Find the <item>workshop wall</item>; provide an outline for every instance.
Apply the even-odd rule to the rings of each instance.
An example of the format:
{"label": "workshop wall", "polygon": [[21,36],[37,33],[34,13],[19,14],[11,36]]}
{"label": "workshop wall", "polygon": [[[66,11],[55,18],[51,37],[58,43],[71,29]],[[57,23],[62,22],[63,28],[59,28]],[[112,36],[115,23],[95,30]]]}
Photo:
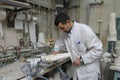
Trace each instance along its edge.
{"label": "workshop wall", "polygon": [[[86,23],[86,19],[90,19],[89,20],[88,26],[89,24],[90,26],[94,31],[96,34],[100,34],[98,35],[99,37],[102,41],[104,46],[104,49],[106,52],[107,48],[107,32],[109,21],[109,19],[110,13],[115,12],[116,12],[116,16],[119,17],[120,15],[119,9],[120,7],[119,3],[120,5],[120,0],[103,0],[104,1],[103,4],[90,5],[89,12],[88,14],[87,11],[88,10],[86,10],[89,4],[90,4],[102,1],[102,0],[80,0],[80,22],[82,23]],[[87,17],[86,16],[87,13],[89,16],[89,18]]]}
{"label": "workshop wall", "polygon": [[6,24],[8,23],[5,21],[3,23],[2,21],[3,28],[2,26],[3,30],[2,28],[3,32],[3,37],[0,37],[0,45],[4,47],[5,48],[9,47],[8,46],[13,48],[14,47],[19,45],[20,33],[21,32],[17,31],[13,28],[8,28]]}
{"label": "workshop wall", "polygon": [[[104,51],[108,50],[107,49],[107,32],[109,21],[109,17],[110,13],[115,12],[117,17],[120,17],[120,8],[119,10],[120,4],[120,0],[104,0],[102,1],[104,2],[100,4],[100,3],[102,0],[79,0],[73,1],[75,0],[70,0],[70,3],[68,8],[66,8],[67,13],[70,15],[71,19],[76,20],[76,21],[90,25],[90,26],[102,41],[104,46]],[[38,20],[37,24],[39,28],[39,32],[41,32],[45,33],[46,38],[53,38],[55,41],[58,37],[58,30],[54,25],[55,12],[54,11],[49,13],[46,11],[41,11],[40,13],[36,14],[36,16],[38,19]],[[3,32],[4,34],[3,38],[0,38],[0,45],[7,47],[9,45],[15,45],[15,46],[19,45],[19,39],[23,37],[23,36],[22,32],[13,28],[9,28],[6,24],[7,24],[6,20],[3,24],[4,24],[3,28]],[[55,10],[55,4],[54,0],[51,0],[51,5],[52,3],[53,10]],[[96,3],[95,5],[92,3]],[[39,12],[38,9],[37,12]],[[97,3],[98,1],[98,5]],[[93,5],[90,5],[91,4]],[[87,10],[88,9],[90,10]]]}

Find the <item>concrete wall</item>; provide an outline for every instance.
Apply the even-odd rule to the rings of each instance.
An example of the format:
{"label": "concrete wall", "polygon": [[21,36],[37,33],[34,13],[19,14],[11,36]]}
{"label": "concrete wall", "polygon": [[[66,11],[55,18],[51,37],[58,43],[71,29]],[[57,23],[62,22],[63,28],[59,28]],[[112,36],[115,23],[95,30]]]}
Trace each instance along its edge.
{"label": "concrete wall", "polygon": [[[98,37],[102,40],[104,47],[104,51],[108,50],[107,49],[107,30],[109,22],[109,17],[110,13],[115,12],[116,12],[118,18],[119,16],[120,18],[120,12],[119,8],[120,10],[120,6],[119,3],[120,5],[120,0],[102,0],[105,2],[101,5],[94,5],[90,7],[89,20],[89,24],[87,25],[91,25],[90,26],[94,31],[95,33],[99,33],[100,35],[100,37]],[[80,22],[82,23],[86,23],[86,19],[89,19],[87,18],[86,17],[86,9],[88,4],[91,3],[95,2],[95,0],[84,0],[80,0]],[[101,20],[101,22],[97,22],[100,20]],[[97,1],[99,0],[96,0]]]}
{"label": "concrete wall", "polygon": [[0,36],[0,45],[1,45],[5,48],[9,46],[9,47],[18,46],[19,45],[20,33],[18,32],[13,28],[8,28],[6,24],[8,23],[5,21],[2,23],[3,25],[2,29],[3,27],[3,37]]}
{"label": "concrete wall", "polygon": [[41,12],[40,15],[36,15],[38,16],[38,18],[39,32],[41,32],[45,33],[47,39],[48,38],[53,38],[55,41],[58,37],[58,31],[57,27],[54,26],[54,21],[55,13],[51,13]]}
{"label": "concrete wall", "polygon": [[[49,14],[45,9],[40,9],[40,11],[39,10],[36,11],[37,14],[35,16],[37,16],[38,19],[37,23],[39,28],[39,32],[42,32],[45,33],[45,36],[46,38],[51,38],[51,37],[55,40],[58,38],[58,31],[55,26],[53,25],[54,17],[55,14],[51,12]],[[17,30],[13,28],[8,28],[9,26],[7,26],[7,20],[6,20],[3,22],[3,33],[4,33],[4,36],[2,37],[0,36],[0,45],[2,45],[5,48],[11,45],[13,46],[19,46],[19,39],[22,39],[23,38],[23,31],[22,30]],[[47,0],[43,2],[42,6],[44,6],[44,3],[46,6],[45,7],[47,7],[47,4],[50,4],[51,3],[51,7],[48,7],[51,8],[52,6],[54,4],[52,3],[54,1],[50,0],[50,1],[48,1],[48,3],[47,3]],[[29,35],[26,36],[28,37]],[[45,4],[46,2],[47,4]],[[50,5],[48,5],[48,6],[50,6]],[[27,40],[26,42],[28,42]],[[33,8],[34,8],[34,5]],[[41,10],[43,10],[41,11]],[[36,1],[36,0],[35,0]],[[40,5],[40,4],[39,4]]]}
{"label": "concrete wall", "polygon": [[[109,17],[110,13],[115,11],[117,15],[117,17],[120,17],[120,0],[104,0],[104,3],[101,5],[94,5],[90,7],[89,20],[89,24],[88,25],[93,29],[96,34],[100,33],[99,39],[100,38],[102,40],[104,47],[104,51],[108,50],[107,49],[107,28],[109,21]],[[44,12],[40,12],[40,14],[36,15],[38,19],[39,32],[41,32],[45,33],[46,37],[46,38],[50,38],[51,36],[55,41],[58,37],[58,30],[54,25],[54,19],[55,15],[54,11],[53,13],[49,13],[42,11]],[[92,3],[96,1],[94,0],[79,0],[73,1],[75,0],[70,0],[70,9],[68,9],[68,13],[72,19],[82,23],[85,23],[86,25],[86,19],[87,19],[89,18],[86,18],[86,10],[89,3]],[[13,28],[9,28],[5,25],[8,23],[4,22],[3,24],[4,24],[3,30],[4,32],[4,36],[2,39],[0,36],[0,45],[4,45],[2,46],[7,47],[9,45],[19,45],[19,40],[22,36],[21,37],[22,33],[21,32],[16,30]],[[74,8],[74,6],[79,6],[76,8]],[[54,7],[55,7],[53,3],[52,3]],[[101,22],[98,21],[101,20]],[[95,0],[97,1],[99,0]]]}

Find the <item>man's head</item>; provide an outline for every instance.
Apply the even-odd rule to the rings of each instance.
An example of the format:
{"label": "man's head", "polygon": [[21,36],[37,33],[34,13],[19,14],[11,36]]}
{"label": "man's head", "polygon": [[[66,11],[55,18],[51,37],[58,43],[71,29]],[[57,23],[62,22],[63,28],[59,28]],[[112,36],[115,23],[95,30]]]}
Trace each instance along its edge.
{"label": "man's head", "polygon": [[54,24],[57,26],[58,26],[58,28],[62,30],[64,32],[69,33],[71,31],[73,24],[72,26],[72,22],[67,14],[63,13],[61,13],[56,16]]}

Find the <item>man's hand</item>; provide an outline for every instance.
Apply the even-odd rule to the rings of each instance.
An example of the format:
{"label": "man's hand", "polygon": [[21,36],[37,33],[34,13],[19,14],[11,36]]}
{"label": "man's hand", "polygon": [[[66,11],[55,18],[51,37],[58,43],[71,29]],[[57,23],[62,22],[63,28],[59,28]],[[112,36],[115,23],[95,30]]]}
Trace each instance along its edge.
{"label": "man's hand", "polygon": [[80,57],[77,57],[75,61],[72,63],[76,66],[80,66],[81,64]]}
{"label": "man's hand", "polygon": [[54,55],[59,54],[59,51],[53,51],[52,54]]}

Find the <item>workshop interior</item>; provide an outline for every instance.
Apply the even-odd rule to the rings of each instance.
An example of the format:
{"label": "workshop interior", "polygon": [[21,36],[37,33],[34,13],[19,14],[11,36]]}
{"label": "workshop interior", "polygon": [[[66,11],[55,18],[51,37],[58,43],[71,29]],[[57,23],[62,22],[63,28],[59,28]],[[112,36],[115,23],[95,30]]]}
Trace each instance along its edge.
{"label": "workshop interior", "polygon": [[[103,45],[103,53],[99,60],[100,64],[100,70],[101,76],[100,74],[101,79],[99,80],[120,80],[120,0],[0,0],[0,80],[73,80],[73,75],[74,69],[73,64],[70,58],[71,54],[70,54],[65,46],[64,46],[59,50],[60,54],[53,55],[52,52],[54,48],[55,44],[55,43],[59,38],[60,34],[60,30],[54,25],[54,22],[55,18],[58,14],[63,12],[69,15],[71,19],[80,23],[82,23],[90,26],[93,31],[96,35],[101,41]],[[116,37],[116,40],[112,39]],[[77,36],[80,34],[76,35]]]}

